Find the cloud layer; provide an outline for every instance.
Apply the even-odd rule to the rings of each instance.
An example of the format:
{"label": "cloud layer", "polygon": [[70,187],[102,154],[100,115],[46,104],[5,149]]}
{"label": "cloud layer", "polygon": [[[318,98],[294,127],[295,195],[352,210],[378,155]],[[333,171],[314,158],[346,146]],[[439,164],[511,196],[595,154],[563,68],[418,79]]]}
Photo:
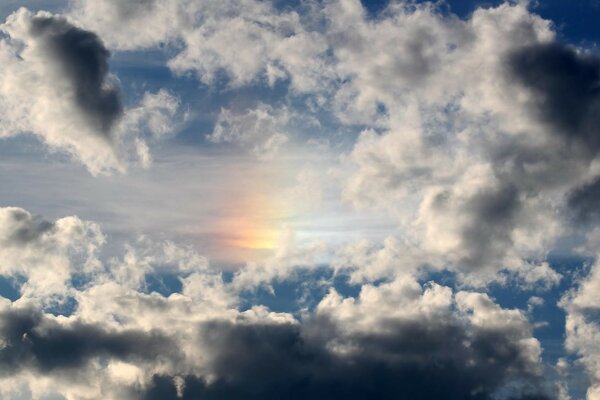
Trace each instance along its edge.
{"label": "cloud layer", "polygon": [[[199,155],[214,154],[237,168],[273,169],[298,181],[269,194],[252,174],[235,173],[189,201],[177,199],[175,187],[160,188],[170,197],[145,215],[194,212],[192,203],[210,200],[229,231],[217,234],[266,248],[260,227],[285,226],[277,247],[233,271],[205,258],[193,247],[156,239],[162,232],[107,246],[101,224],[70,216],[50,221],[17,207],[0,208],[0,274],[20,296],[0,304],[0,395],[9,398],[41,398],[254,399],[450,398],[455,399],[570,399],[565,375],[580,364],[589,377],[588,399],[600,398],[600,368],[597,263],[558,271],[549,259],[556,251],[596,258],[598,240],[599,144],[600,58],[592,51],[560,40],[553,23],[539,16],[530,2],[506,2],[460,18],[433,3],[396,1],[371,15],[359,0],[309,1],[294,5],[266,1],[74,0],[62,15],[19,9],[0,26],[0,135],[8,141],[31,133],[52,151],[66,153],[96,175],[125,171],[132,165],[152,166],[152,144],[165,140],[175,155],[176,174],[160,182],[194,188],[194,179],[187,179],[184,150]],[[158,57],[161,65],[148,73],[148,80],[170,81],[199,107],[191,113],[180,112],[182,100],[168,87],[147,92],[146,85],[120,82],[110,52],[132,58]],[[558,298],[565,313],[565,357],[550,361],[535,333],[534,310],[545,305],[545,296]],[[348,215],[379,216],[395,228],[371,241],[349,217],[337,240],[305,240],[315,219],[324,224],[347,209]],[[532,296],[522,310],[491,295],[497,287]],[[276,296],[281,285],[296,297],[287,310],[267,306],[261,294]],[[280,195],[302,212],[270,212]],[[186,118],[198,118],[181,138],[168,142]],[[127,101],[128,91],[135,91],[136,102]],[[305,232],[293,232],[302,218]],[[196,220],[182,218],[185,230]],[[220,168],[207,161],[203,168]]]}
{"label": "cloud layer", "polygon": [[[54,394],[70,398],[94,397],[111,398],[282,398],[385,398],[402,393],[421,399],[450,393],[455,398],[487,399],[505,392],[504,398],[547,398],[551,395],[541,379],[540,343],[532,337],[532,328],[522,311],[503,309],[485,294],[463,291],[454,293],[450,288],[431,283],[422,286],[409,277],[378,286],[364,285],[356,298],[342,296],[332,287],[315,309],[299,318],[289,313],[274,313],[259,305],[245,311],[237,307],[243,296],[234,280],[229,283],[189,249],[151,243],[144,254],[126,253],[122,259],[85,271],[85,284],[81,285],[81,271],[66,269],[61,293],[76,302],[69,316],[55,316],[51,311],[55,305],[46,301],[57,293],[23,290],[19,301],[2,301],[0,315],[2,396]],[[21,209],[1,209],[14,224],[5,228],[9,242],[14,243],[11,260],[2,262],[2,268],[16,260],[27,260],[33,246],[42,246],[46,236],[60,236],[64,247],[74,246],[92,248],[98,245],[95,235],[68,237],[60,233],[65,219],[47,223]],[[148,292],[143,280],[127,278],[142,268],[145,276],[167,271],[182,280],[181,292],[167,296]],[[20,261],[20,272],[25,278],[24,289],[35,284],[37,265]],[[76,375],[79,383],[73,386],[72,375]],[[78,259],[72,254],[64,263]],[[143,242],[135,247],[143,250]]]}

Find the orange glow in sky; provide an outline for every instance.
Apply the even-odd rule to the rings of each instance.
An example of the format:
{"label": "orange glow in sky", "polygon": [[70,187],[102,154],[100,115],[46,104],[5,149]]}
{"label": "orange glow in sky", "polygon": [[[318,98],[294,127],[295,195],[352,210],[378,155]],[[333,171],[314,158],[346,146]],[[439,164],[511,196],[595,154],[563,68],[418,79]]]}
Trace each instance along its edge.
{"label": "orange glow in sky", "polygon": [[231,196],[222,204],[222,213],[219,217],[213,229],[218,239],[216,246],[221,256],[225,255],[225,258],[240,261],[250,261],[241,259],[250,256],[252,259],[252,253],[259,255],[276,248],[278,243],[281,228],[286,217],[286,209],[290,206],[277,199],[269,184],[261,185],[258,181],[255,190],[251,190],[247,187]]}
{"label": "orange glow in sky", "polygon": [[238,247],[247,249],[264,250],[269,250],[275,248],[278,237],[278,233],[277,230],[267,227],[262,227],[254,221],[245,220],[241,220],[234,223],[238,228],[230,237],[225,240],[226,244],[233,247]]}

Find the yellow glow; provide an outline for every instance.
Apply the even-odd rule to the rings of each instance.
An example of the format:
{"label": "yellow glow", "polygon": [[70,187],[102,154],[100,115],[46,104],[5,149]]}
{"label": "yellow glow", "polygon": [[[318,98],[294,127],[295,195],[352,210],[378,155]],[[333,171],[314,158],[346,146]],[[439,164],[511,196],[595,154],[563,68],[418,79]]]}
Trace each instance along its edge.
{"label": "yellow glow", "polygon": [[276,161],[255,163],[254,162],[245,168],[239,168],[232,172],[230,179],[225,179],[219,188],[219,192],[211,220],[211,225],[204,227],[211,238],[209,253],[214,260],[235,263],[244,263],[250,261],[257,261],[267,257],[279,247],[280,234],[282,227],[287,225],[294,205],[289,201],[285,190],[290,178],[290,169]]}
{"label": "yellow glow", "polygon": [[231,246],[249,249],[263,249],[267,250],[274,249],[276,245],[278,237],[277,231],[271,229],[250,227],[242,230],[239,234],[232,237],[225,241]]}
{"label": "yellow glow", "polygon": [[248,251],[272,250],[276,248],[279,238],[279,233],[284,206],[275,201],[272,196],[268,196],[263,193],[249,193],[245,192],[233,197],[224,206],[225,214],[220,218],[216,228],[216,236],[220,238],[218,246],[232,258],[244,257],[248,256]]}

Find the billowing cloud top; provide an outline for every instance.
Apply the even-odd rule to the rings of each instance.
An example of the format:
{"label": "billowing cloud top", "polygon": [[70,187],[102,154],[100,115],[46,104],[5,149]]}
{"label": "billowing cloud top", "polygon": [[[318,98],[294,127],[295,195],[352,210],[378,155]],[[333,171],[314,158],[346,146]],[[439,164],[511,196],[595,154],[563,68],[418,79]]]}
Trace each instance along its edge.
{"label": "billowing cloud top", "polygon": [[500,400],[600,398],[599,270],[595,260],[600,236],[600,59],[594,47],[570,40],[536,3],[508,1],[474,7],[469,14],[453,14],[454,2],[392,1],[378,8],[363,0],[338,0],[291,2],[247,0],[74,0],[48,11],[38,11],[34,1],[7,14],[0,28],[0,133],[3,161],[0,222],[0,397],[13,399],[488,399]]}

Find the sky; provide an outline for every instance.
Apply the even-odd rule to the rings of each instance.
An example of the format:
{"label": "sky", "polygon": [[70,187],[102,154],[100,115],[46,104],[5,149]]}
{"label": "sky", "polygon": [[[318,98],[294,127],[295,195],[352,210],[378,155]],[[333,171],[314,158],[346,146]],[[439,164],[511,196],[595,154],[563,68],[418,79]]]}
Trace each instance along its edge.
{"label": "sky", "polygon": [[7,0],[0,2],[0,399],[133,399],[345,399],[600,400],[600,51],[600,3],[596,0],[487,1],[231,0]]}

